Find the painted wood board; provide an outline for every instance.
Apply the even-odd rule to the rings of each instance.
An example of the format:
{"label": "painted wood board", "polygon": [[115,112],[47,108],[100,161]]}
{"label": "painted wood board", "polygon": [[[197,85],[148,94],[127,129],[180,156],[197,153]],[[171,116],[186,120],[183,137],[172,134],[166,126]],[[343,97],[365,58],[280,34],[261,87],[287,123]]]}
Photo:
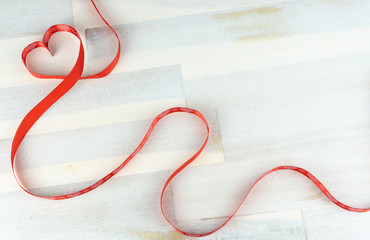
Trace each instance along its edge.
{"label": "painted wood board", "polygon": [[[134,232],[138,230],[147,231],[172,231],[161,216],[159,207],[158,196],[169,172],[160,172],[142,175],[142,174],[116,178],[112,179],[109,183],[85,196],[64,201],[56,201],[42,200],[28,196],[21,192],[2,193],[0,203],[3,216],[7,216],[7,220],[2,222],[0,228],[3,233],[4,239],[21,239],[26,236],[28,240],[52,238],[57,239],[79,239],[83,238],[102,239],[118,239],[135,237]],[[53,187],[35,189],[32,191],[42,194],[62,194],[86,186],[89,182],[85,182],[78,185],[64,185]],[[172,207],[171,193],[166,199],[166,206]],[[139,190],[142,194],[136,194]]]}
{"label": "painted wood board", "polygon": [[[172,1],[164,0],[153,1],[147,0],[128,0],[123,2],[118,0],[98,0],[95,1],[101,12],[109,21],[111,23],[115,25],[133,22],[139,22],[187,15],[235,8],[240,7],[278,2],[284,2],[289,0],[212,0],[199,1],[193,0],[189,1],[181,0]],[[91,28],[104,26],[104,23],[99,19],[92,5],[85,1],[81,0],[72,0],[72,3],[74,15],[74,23],[76,27]]]}
{"label": "painted wood board", "polygon": [[[235,108],[226,109],[218,112],[225,152],[232,153],[228,158],[237,161],[256,158],[288,156],[298,151],[303,158],[305,153],[310,155],[314,151],[335,148],[348,148],[366,144],[369,139],[369,101],[370,91],[365,88],[349,88],[345,90],[329,91],[304,97],[298,97],[287,100],[273,101],[255,106],[239,106]],[[366,164],[367,158],[359,159],[362,164]],[[337,165],[337,162],[326,162],[332,166]],[[351,163],[357,159],[350,159]]]}
{"label": "painted wood board", "polygon": [[[139,143],[147,130],[151,120],[145,120],[111,125],[107,125],[90,128],[84,128],[77,130],[66,131],[50,134],[32,136],[27,138],[24,145],[17,157],[17,167],[20,171],[20,176],[29,188],[58,185],[83,181],[96,180],[113,170],[132,152]],[[197,151],[205,137],[205,131],[200,121],[194,117],[179,114],[161,122],[154,132],[147,145],[139,155],[122,171],[117,175],[128,175],[177,168]],[[197,160],[196,164],[209,164],[224,161],[222,148],[218,137],[211,137],[211,141],[200,158]],[[10,173],[7,165],[3,164],[1,171],[1,192],[20,190],[14,183],[14,179]],[[3,141],[1,145],[4,150],[10,147],[10,141]],[[7,160],[10,153],[4,151],[2,159]],[[86,139],[95,139],[90,142]],[[216,133],[217,128],[212,127]]]}
{"label": "painted wood board", "polygon": [[[50,109],[44,116],[43,123],[38,124],[31,130],[30,134],[45,133],[85,127],[123,122],[152,117],[164,110],[170,106],[184,106],[185,102],[180,71],[179,66],[169,66],[164,68],[148,69],[143,71],[129,72],[121,74],[113,74],[104,79],[94,79],[83,81],[79,81],[73,89]],[[58,81],[48,81],[44,82],[34,82],[31,84],[6,88],[0,88],[0,98],[3,104],[0,109],[0,115],[1,129],[0,138],[11,138],[13,135],[22,117],[34,106],[53,89],[57,86]],[[59,124],[56,124],[54,120],[58,120]]]}
{"label": "painted wood board", "polygon": [[33,35],[38,34],[42,34],[46,29],[52,25],[62,23],[72,25],[73,23],[72,4],[71,0],[50,1],[46,0],[30,1],[22,1],[2,0],[1,5],[0,39],[12,38],[16,37]]}
{"label": "painted wood board", "polygon": [[365,89],[369,84],[369,78],[370,52],[357,52],[341,56],[321,59],[306,63],[297,63],[287,66],[280,66],[254,71],[242,70],[231,73],[219,74],[215,76],[207,76],[201,77],[195,81],[190,81],[184,82],[185,95],[189,106],[196,106],[196,108],[205,111],[211,107],[216,108],[217,112],[233,108],[237,115],[238,106],[254,108],[261,105],[272,104],[277,101],[289,103],[292,99],[298,99],[315,95],[320,95],[324,99],[326,92],[346,92],[347,89]]}
{"label": "painted wood board", "polygon": [[[117,67],[115,71],[123,71],[134,69],[175,64],[181,64],[184,82],[207,76],[212,76],[240,71],[251,71],[296,63],[306,63],[319,59],[339,56],[361,51],[369,51],[367,40],[369,33],[370,19],[364,18],[364,12],[370,5],[364,2],[359,5],[355,2],[349,3],[344,8],[336,2],[331,3],[318,1],[292,1],[294,2],[278,3],[273,5],[241,8],[224,11],[199,14],[187,16],[121,25],[116,28],[124,44],[122,51],[124,57]],[[100,68],[110,61],[115,50],[115,46],[109,45],[104,46],[103,42],[113,37],[106,28],[87,29],[88,58],[90,62],[89,66],[95,70]],[[330,18],[325,13],[332,12]]]}
{"label": "painted wood board", "polygon": [[[222,224],[225,220],[236,208],[254,182],[264,173],[271,168],[267,167],[263,169],[255,167],[249,162],[231,162],[225,161],[224,163],[212,165],[206,167],[200,166],[189,169],[180,175],[173,184],[174,205],[176,209],[176,219],[183,227],[190,223],[197,224],[203,224],[205,220],[210,219],[217,220],[218,225]],[[287,171],[279,171],[267,177],[259,183],[238,212],[236,216],[244,216],[248,215],[282,211],[319,209],[334,205],[317,189],[313,183],[298,173]],[[343,167],[329,168],[322,167],[321,172],[313,167],[307,169],[320,179],[337,198],[347,204],[359,207],[367,207],[370,195],[367,190],[366,184],[369,180],[369,168],[360,166],[343,169]],[[320,154],[325,157],[331,153],[325,154]],[[369,222],[369,216],[365,213],[367,218]],[[270,158],[270,163],[275,159]],[[343,211],[337,207],[337,211]],[[277,166],[277,163],[271,165]]]}
{"label": "painted wood board", "polygon": [[[171,66],[155,69],[150,69],[139,71],[113,74],[106,78],[79,82],[74,89],[51,109],[25,140],[17,156],[17,166],[21,173],[23,181],[30,187],[43,187],[85,181],[95,180],[117,167],[135,148],[139,143],[147,130],[153,118],[163,111],[170,107],[186,106],[184,98],[180,72],[178,66]],[[197,151],[205,137],[205,130],[199,119],[183,114],[176,114],[161,121],[156,128],[142,155],[135,158],[135,163],[119,174],[127,175],[175,168]],[[3,102],[12,101],[1,109],[3,118],[0,122],[3,129],[0,144],[2,158],[4,163],[1,168],[2,186],[0,192],[20,190],[13,180],[6,163],[10,157],[11,137],[20,121],[19,115],[23,112],[24,114],[54,87],[52,83],[46,83],[10,88],[4,88],[0,90]],[[199,164],[213,163],[223,161],[223,152],[218,127],[217,119],[210,118],[212,132],[209,144],[205,152],[199,160]],[[16,102],[11,97],[14,92],[20,93]],[[55,126],[56,122],[60,124]]]}
{"label": "painted wood board", "polygon": [[[323,181],[336,197],[350,204],[362,204],[365,208],[370,196],[366,189],[370,167],[368,159],[369,151],[367,146],[369,139],[369,111],[368,101],[370,92],[364,88],[354,88],[340,91],[332,91],[306,97],[294,98],[287,101],[275,101],[255,106],[241,106],[217,111],[225,158],[225,164],[189,170],[174,186],[174,200],[182,214],[178,211],[178,217],[185,221],[199,220],[203,218],[216,218],[220,216],[228,216],[237,205],[244,194],[257,178],[265,172],[274,167],[281,165],[294,165],[306,168]],[[275,173],[283,179],[272,176],[261,183],[260,196],[255,198],[253,194],[241,210],[239,214],[256,213],[281,209],[296,209],[323,206],[330,204],[316,188],[306,179],[297,180],[298,174],[286,172]]]}
{"label": "painted wood board", "polygon": [[[229,224],[227,229],[222,229],[213,235],[205,237],[204,239],[225,239],[229,240],[234,239],[283,239],[306,240],[306,235],[301,211],[296,210],[294,211],[287,211],[268,213],[257,214],[245,216],[238,216]],[[194,230],[195,229],[201,232],[208,228],[210,229],[218,226],[218,221],[213,219],[206,219],[201,223],[187,225],[187,228]],[[188,239],[194,239],[193,237]]]}
{"label": "painted wood board", "polygon": [[[366,208],[370,195],[367,184],[370,175],[368,121],[370,35],[369,4],[365,1],[325,0],[257,1],[222,0],[197,2],[181,1],[128,1],[106,0],[96,2],[102,11],[115,26],[123,40],[122,60],[112,77],[88,82],[80,82],[73,95],[61,102],[33,129],[20,156],[19,166],[22,170],[22,177],[34,191],[43,194],[65,193],[82,188],[119,163],[141,138],[152,118],[161,110],[173,106],[189,106],[201,111],[211,124],[211,142],[199,161],[175,179],[166,197],[171,217],[180,226],[200,232],[216,226],[231,212],[253,181],[270,168],[282,164],[295,164],[311,170],[343,203]],[[34,101],[57,84],[58,80],[37,80],[30,76],[19,59],[20,52],[29,42],[41,39],[42,28],[30,34],[18,28],[0,40],[0,49],[4,56],[0,60],[0,102],[15,103],[11,109],[0,103],[0,161],[0,205],[3,211],[2,231],[6,239],[59,239],[190,239],[174,232],[160,216],[158,198],[162,186],[172,169],[179,165],[199,147],[205,132],[197,119],[177,114],[167,118],[161,123],[141,155],[120,175],[84,197],[58,202],[41,201],[23,194],[15,184],[9,171],[10,139],[18,121],[33,103],[22,101],[22,95]],[[236,217],[226,228],[206,239],[366,239],[369,214],[351,214],[335,207],[309,181],[298,174],[283,171],[274,174],[259,184]],[[73,21],[84,37],[86,28],[89,61],[86,65],[88,72],[95,73],[110,61],[115,51],[115,42],[86,1],[73,0]],[[73,64],[78,45],[73,37],[62,34],[54,38],[55,57],[51,58],[43,51],[32,56],[31,67],[39,72],[67,73]],[[111,98],[102,99],[95,88],[112,92]],[[131,89],[146,89],[145,94],[120,92]],[[66,12],[61,23],[69,23],[69,16]],[[78,144],[76,150],[68,146],[68,142]],[[52,143],[64,146],[66,151],[56,148]],[[88,150],[85,144],[90,139],[94,140]],[[38,17],[30,16],[30,23]],[[53,123],[63,127],[55,129]]]}
{"label": "painted wood board", "polygon": [[322,239],[336,239],[340,240],[349,239],[349,238],[363,240],[368,239],[369,231],[369,225],[370,217],[368,214],[364,214],[352,213],[344,211],[339,211],[334,207],[329,207],[327,208],[304,210],[302,212],[304,222],[307,236],[307,239],[317,240]]}

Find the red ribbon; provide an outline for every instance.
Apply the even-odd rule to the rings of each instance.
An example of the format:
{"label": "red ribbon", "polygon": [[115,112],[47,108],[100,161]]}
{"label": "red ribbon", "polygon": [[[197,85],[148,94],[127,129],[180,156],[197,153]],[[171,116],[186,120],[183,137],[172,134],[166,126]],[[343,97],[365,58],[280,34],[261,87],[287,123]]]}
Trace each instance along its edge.
{"label": "red ribbon", "polygon": [[[160,196],[160,205],[163,216],[170,225],[179,232],[185,235],[195,237],[201,237],[209,235],[219,230],[230,221],[239,209],[255,185],[266,176],[271,173],[280,170],[292,170],[300,173],[310,179],[324,194],[333,203],[346,210],[354,212],[365,212],[370,211],[370,209],[355,208],[344,204],[334,198],[320,181],[309,172],[302,168],[291,166],[279,166],[270,170],[264,174],[255,182],[237,208],[225,222],[219,227],[209,232],[201,234],[195,234],[183,231],[173,225],[164,212],[163,207],[163,199],[164,193],[168,185],[175,176],[196,159],[203,150],[208,140],[209,134],[209,127],[207,121],[201,113],[193,109],[182,107],[177,107],[169,109],[159,114],[153,121],[143,139],[134,151],[117,168],[95,183],[79,191],[69,194],[49,197],[45,197],[33,194],[25,188],[17,177],[14,165],[16,153],[21,143],[28,132],[40,117],[57,101],[73,87],[79,79],[101,78],[109,75],[116,65],[120,56],[120,41],[118,35],[110,25],[103,17],[97,8],[93,0],[90,1],[101,18],[116,36],[118,44],[118,49],[115,58],[105,69],[98,73],[93,75],[82,77],[84,62],[84,48],[80,37],[77,31],[71,26],[60,24],[50,27],[45,33],[43,37],[43,41],[34,42],[28,45],[22,52],[22,59],[26,67],[31,74],[38,78],[48,78],[63,79],[61,83],[28,113],[21,122],[17,130],[13,140],[11,154],[11,165],[14,177],[21,188],[27,193],[33,196],[45,199],[56,200],[61,200],[75,197],[86,193],[98,187],[108,180],[126,166],[141,149],[148,139],[155,125],[164,117],[172,113],[181,112],[194,114],[202,120],[207,130],[206,138],[200,149],[188,160],[172,173],[165,183]],[[67,76],[58,76],[44,75],[32,72],[27,66],[26,61],[27,55],[33,50],[40,47],[44,47],[50,52],[48,45],[50,37],[55,33],[60,31],[69,32],[76,36],[80,42],[80,46],[78,58],[73,68]]]}

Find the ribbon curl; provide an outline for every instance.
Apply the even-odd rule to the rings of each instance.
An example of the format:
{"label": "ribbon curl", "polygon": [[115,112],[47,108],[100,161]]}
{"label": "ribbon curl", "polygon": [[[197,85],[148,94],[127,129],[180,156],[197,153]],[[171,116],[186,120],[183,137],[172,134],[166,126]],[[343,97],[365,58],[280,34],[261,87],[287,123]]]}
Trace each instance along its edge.
{"label": "ribbon curl", "polygon": [[[160,196],[160,207],[163,215],[167,222],[177,231],[187,236],[196,237],[203,237],[216,232],[228,223],[235,215],[256,184],[262,179],[271,173],[280,170],[293,170],[303,175],[312,181],[324,194],[328,199],[338,206],[346,210],[354,212],[368,212],[370,209],[366,208],[355,208],[342,203],[332,196],[323,184],[307,170],[293,166],[279,166],[268,171],[259,178],[252,186],[234,212],[226,220],[221,226],[209,232],[198,234],[186,232],[176,227],[166,215],[163,206],[163,198],[165,190],[174,177],[191,163],[201,154],[207,143],[209,136],[209,126],[204,116],[196,110],[190,108],[180,107],[171,108],[159,114],[153,121],[143,139],[134,151],[114,170],[95,183],[79,191],[67,194],[48,197],[41,196],[34,194],[24,187],[17,176],[14,165],[16,153],[25,136],[32,127],[43,114],[56,102],[62,97],[76,84],[78,80],[97,78],[102,78],[110,74],[117,64],[120,57],[121,46],[119,38],[116,32],[104,18],[99,11],[93,0],[90,0],[100,17],[115,35],[118,43],[118,49],[115,57],[109,65],[99,73],[83,77],[81,76],[83,71],[84,63],[84,48],[80,37],[77,31],[73,27],[62,24],[55,25],[49,28],[45,33],[42,41],[33,42],[24,49],[21,56],[24,63],[29,72],[34,76],[38,78],[46,78],[63,79],[59,85],[51,92],[27,114],[21,122],[16,132],[12,143],[11,156],[11,165],[13,174],[19,186],[27,193],[33,196],[45,199],[54,200],[60,200],[72,198],[86,193],[100,186],[107,181],[124,168],[126,164],[132,160],[145,144],[156,124],[164,117],[172,113],[181,112],[193,114],[200,118],[206,127],[207,133],[204,143],[196,153],[171,174],[165,183]],[[40,47],[46,48],[51,53],[48,47],[49,39],[54,33],[62,31],[68,32],[77,37],[80,42],[80,47],[78,57],[74,66],[67,76],[44,75],[33,72],[28,67],[26,61],[28,54],[33,50]]]}

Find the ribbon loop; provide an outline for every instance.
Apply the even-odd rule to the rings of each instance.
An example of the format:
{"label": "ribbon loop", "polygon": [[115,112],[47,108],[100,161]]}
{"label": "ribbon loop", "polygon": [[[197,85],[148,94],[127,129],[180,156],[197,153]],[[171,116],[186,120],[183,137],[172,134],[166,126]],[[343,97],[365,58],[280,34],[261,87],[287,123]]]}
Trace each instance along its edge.
{"label": "ribbon loop", "polygon": [[[281,166],[271,169],[260,177],[249,190],[237,208],[225,222],[217,228],[209,232],[201,234],[196,234],[183,231],[174,225],[164,212],[163,201],[164,192],[169,184],[178,174],[198,157],[204,149],[207,143],[209,136],[209,126],[204,116],[196,110],[190,108],[180,107],[171,108],[159,114],[153,121],[143,139],[134,151],[114,170],[95,183],[79,191],[68,194],[57,196],[45,197],[33,194],[23,186],[17,176],[14,165],[16,153],[25,136],[32,127],[43,114],[75,85],[78,80],[82,79],[101,78],[106,76],[111,73],[117,64],[120,57],[120,51],[121,47],[118,35],[100,13],[93,0],[91,1],[95,9],[101,18],[114,34],[117,39],[118,45],[118,49],[116,55],[110,64],[99,73],[92,75],[81,77],[84,65],[84,50],[82,41],[77,31],[73,27],[62,24],[55,25],[49,28],[45,33],[42,41],[33,42],[24,49],[21,56],[26,67],[32,75],[38,78],[48,78],[63,79],[60,84],[29,112],[24,118],[20,124],[16,132],[12,143],[11,156],[11,165],[13,174],[18,184],[24,191],[33,196],[45,199],[56,200],[61,200],[75,197],[86,193],[100,186],[107,181],[125,167],[144,146],[155,126],[162,118],[170,114],[178,112],[189,113],[195,115],[200,118],[206,127],[207,133],[204,143],[196,153],[171,174],[165,183],[160,196],[160,207],[163,215],[167,222],[176,230],[185,235],[193,237],[201,237],[209,235],[217,231],[227,224],[235,215],[256,184],[262,179],[273,172],[280,170],[292,170],[300,173],[312,181],[324,194],[328,199],[338,206],[346,210],[354,212],[365,212],[370,211],[370,209],[355,208],[344,204],[333,197],[321,182],[308,171],[299,167],[289,166]],[[41,47],[45,48],[50,52],[48,45],[50,39],[53,34],[62,31],[74,34],[80,41],[80,46],[78,58],[73,68],[67,76],[56,76],[44,75],[32,72],[27,66],[26,61],[28,54],[35,49]]]}

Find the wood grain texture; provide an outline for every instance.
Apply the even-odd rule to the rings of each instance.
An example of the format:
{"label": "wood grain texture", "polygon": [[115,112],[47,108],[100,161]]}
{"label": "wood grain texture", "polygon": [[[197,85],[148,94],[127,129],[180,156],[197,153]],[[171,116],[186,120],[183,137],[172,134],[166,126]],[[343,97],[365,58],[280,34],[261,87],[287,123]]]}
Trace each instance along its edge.
{"label": "wood grain texture", "polygon": [[[325,0],[227,0],[203,1],[97,0],[98,6],[117,31],[123,43],[122,58],[113,74],[103,79],[82,81],[47,113],[31,131],[18,156],[17,166],[24,183],[35,192],[45,195],[68,193],[87,186],[120,163],[140,140],[152,120],[160,111],[173,106],[187,106],[201,111],[210,123],[211,133],[210,143],[197,161],[175,178],[166,195],[166,210],[177,225],[189,231],[204,232],[221,224],[234,209],[257,178],[271,168],[280,165],[297,165],[313,172],[341,202],[358,207],[369,207],[370,192],[367,184],[370,180],[369,144],[370,54],[370,5],[369,1]],[[6,239],[136,239],[140,240],[167,239],[194,239],[175,232],[160,215],[159,196],[164,183],[171,172],[195,152],[202,142],[205,132],[199,119],[183,114],[174,114],[161,121],[141,153],[117,176],[98,189],[81,197],[64,201],[45,201],[27,196],[20,191],[10,173],[9,159],[11,138],[22,116],[59,82],[52,80],[37,80],[30,76],[20,61],[20,52],[29,42],[40,40],[44,25],[51,19],[70,23],[70,5],[72,1],[74,26],[81,32],[87,52],[86,74],[96,73],[112,59],[116,49],[114,38],[99,19],[87,0],[53,2],[56,7],[65,3],[59,16],[51,17],[55,8],[45,10],[35,2],[32,7],[48,13],[39,17],[35,11],[26,16],[30,21],[25,25],[43,21],[31,34],[20,26],[25,20],[14,20],[15,29],[10,32],[0,28],[0,104],[0,204],[2,211],[0,229]],[[348,213],[332,204],[309,180],[294,172],[279,171],[264,179],[251,194],[234,219],[223,230],[203,239],[286,239],[290,240],[335,239],[368,239],[370,214]],[[54,58],[41,51],[30,55],[29,64],[36,72],[66,74],[75,61],[78,45],[73,37],[60,33],[51,42]]]}
{"label": "wood grain texture", "polygon": [[[296,1],[265,6],[249,7],[217,12],[213,12],[153,21],[128,24],[116,27],[118,33],[124,43],[122,51],[125,57],[118,65],[115,71],[121,71],[173,64],[181,64],[184,82],[207,76],[214,76],[233,72],[262,69],[293,64],[302,62],[306,63],[317,59],[334,57],[360,51],[370,51],[366,39],[369,34],[367,30],[370,26],[370,19],[363,17],[370,6],[365,2],[355,2],[347,3],[346,7],[340,8],[337,2],[323,2],[317,1]],[[89,63],[95,69],[99,69],[112,59],[115,48],[111,45],[103,45],[104,40],[113,42],[113,37],[106,28],[88,29],[87,36]],[[329,19],[326,12],[333,12]],[[224,61],[231,58],[233,61]]]}
{"label": "wood grain texture", "polygon": [[[185,106],[180,69],[177,65],[160,68],[113,74],[106,78],[79,82],[61,101],[55,104],[36,127],[31,130],[17,156],[17,167],[24,182],[30,188],[50,186],[85,181],[96,180],[119,165],[135,148],[139,143],[147,130],[153,118],[161,112],[170,107]],[[176,168],[182,162],[195,153],[205,136],[205,131],[199,121],[194,117],[177,114],[161,121],[147,145],[143,150],[143,155],[139,155],[131,165],[119,174],[128,175]],[[0,120],[3,129],[0,142],[1,154],[4,163],[0,169],[2,181],[1,192],[20,190],[12,181],[12,176],[6,163],[9,158],[11,141],[17,125],[21,120],[19,114],[25,114],[53,88],[56,83],[48,83],[0,89],[0,95],[4,103],[10,102],[1,108],[3,119]],[[205,152],[199,160],[199,164],[212,163],[223,161],[223,154],[217,120],[210,117],[212,133],[209,144]],[[21,97],[17,99],[12,98],[15,91]]]}
{"label": "wood grain texture", "polygon": [[[245,216],[237,216],[234,221],[230,223],[227,229],[223,229],[211,236],[203,238],[208,240],[215,239],[225,239],[227,240],[236,239],[289,239],[306,240],[306,235],[303,222],[302,213],[298,210],[294,211],[284,211],[276,213],[268,213],[256,214]],[[204,231],[204,228],[208,228],[211,226],[217,227],[219,221],[214,219],[206,219],[200,224],[189,224],[188,227],[197,229],[200,232]]]}
{"label": "wood grain texture", "polygon": [[22,1],[2,0],[1,4],[0,39],[11,38],[29,35],[41,34],[49,27],[54,24],[63,23],[71,25],[73,24],[72,4],[71,0],[61,0],[53,2],[47,0],[29,1]]}
{"label": "wood grain texture", "polygon": [[[52,131],[61,131],[76,128],[89,127],[94,126],[94,118],[104,118],[96,121],[102,124],[116,123],[127,121],[131,121],[145,117],[144,112],[150,117],[166,109],[172,100],[173,107],[180,103],[182,107],[185,103],[180,70],[178,66],[169,66],[164,68],[148,69],[143,71],[139,71],[120,74],[113,74],[103,80],[101,79],[95,79],[78,82],[74,88],[65,96],[62,101],[57,102],[45,115],[44,124],[37,124],[30,133],[31,135],[37,133],[46,133]],[[0,88],[0,97],[3,104],[0,109],[0,119],[2,131],[0,138],[8,138],[12,137],[16,125],[26,113],[53,89],[59,83],[56,81],[49,81],[42,83],[35,83],[22,86],[7,88]],[[47,118],[57,118],[60,124],[56,124]],[[109,111],[110,107],[111,115],[101,115],[100,112]],[[53,125],[48,127],[45,122]],[[143,112],[140,117],[140,111]],[[13,94],[17,91],[17,95]]]}
{"label": "wood grain texture", "polygon": [[306,233],[308,239],[318,240],[319,239],[329,239],[334,238],[341,239],[345,239],[345,236],[350,236],[356,239],[363,240],[368,238],[369,231],[368,227],[369,221],[369,217],[365,215],[361,215],[344,211],[337,211],[334,206],[329,207],[317,209],[303,210],[302,213],[305,224]]}
{"label": "wood grain texture", "polygon": [[[205,0],[200,2],[196,0],[175,0],[177,1],[161,0],[154,1],[146,0],[128,0],[124,2],[117,0],[97,0],[96,3],[103,15],[114,25],[119,24],[137,22],[182,16],[201,13],[231,9],[241,7],[278,2],[285,2],[290,0],[209,0]],[[88,2],[81,0],[72,0],[72,3],[74,15],[74,23],[76,27],[91,28],[104,26],[103,22],[96,18],[96,13],[93,7]]]}
{"label": "wood grain texture", "polygon": [[[2,221],[0,228],[4,233],[3,237],[7,239],[23,239],[25,235],[29,239],[45,239],[51,236],[55,239],[64,239],[68,238],[75,239],[83,238],[104,239],[111,239],[134,238],[133,232],[138,230],[145,231],[167,231],[171,230],[161,217],[159,206],[158,195],[169,172],[159,172],[154,174],[137,175],[112,179],[104,188],[99,188],[86,196],[65,201],[50,201],[29,197],[18,191],[2,194],[0,202],[2,209],[2,214],[9,217],[7,221]],[[85,186],[90,183],[82,183],[78,185],[68,185],[37,189],[32,190],[40,194],[58,194]],[[171,193],[169,188],[166,205],[171,206]],[[128,208],[128,211],[122,212],[122,208]],[[142,194],[132,194],[138,191]]]}

